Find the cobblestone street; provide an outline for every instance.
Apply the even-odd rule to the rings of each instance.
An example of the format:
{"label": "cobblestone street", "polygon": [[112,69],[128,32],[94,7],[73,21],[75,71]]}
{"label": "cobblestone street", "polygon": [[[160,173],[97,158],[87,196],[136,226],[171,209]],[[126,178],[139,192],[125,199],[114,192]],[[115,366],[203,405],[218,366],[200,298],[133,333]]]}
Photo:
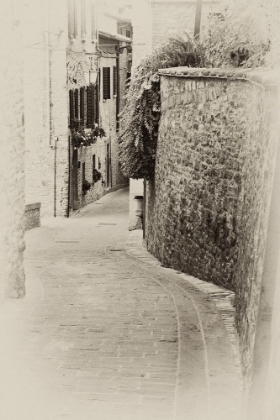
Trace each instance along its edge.
{"label": "cobblestone street", "polygon": [[223,319],[213,300],[180,274],[160,266],[155,259],[133,247],[133,237],[138,238],[140,231],[128,241],[128,190],[121,190],[105,196],[97,202],[87,206],[72,218],[43,220],[42,226],[26,233],[27,248],[25,253],[27,294],[26,299],[6,301],[1,319],[1,328],[4,339],[1,345],[1,420],[115,419],[130,420],[175,420],[237,419],[240,399],[240,374],[236,355]]}

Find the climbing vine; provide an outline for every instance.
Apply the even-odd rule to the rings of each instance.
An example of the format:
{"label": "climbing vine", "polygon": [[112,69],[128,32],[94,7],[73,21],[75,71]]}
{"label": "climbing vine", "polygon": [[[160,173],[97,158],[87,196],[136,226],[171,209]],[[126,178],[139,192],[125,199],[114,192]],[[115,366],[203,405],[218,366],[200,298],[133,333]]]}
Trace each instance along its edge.
{"label": "climbing vine", "polygon": [[153,176],[154,170],[155,158],[160,112],[160,82],[158,70],[164,68],[181,66],[198,67],[204,67],[204,54],[200,43],[193,40],[186,34],[168,39],[166,43],[155,50],[153,54],[142,61],[133,74],[133,78],[126,99],[126,105],[121,115],[121,123],[119,139],[120,149],[119,155],[122,169],[124,175],[135,179],[144,178],[149,179]]}

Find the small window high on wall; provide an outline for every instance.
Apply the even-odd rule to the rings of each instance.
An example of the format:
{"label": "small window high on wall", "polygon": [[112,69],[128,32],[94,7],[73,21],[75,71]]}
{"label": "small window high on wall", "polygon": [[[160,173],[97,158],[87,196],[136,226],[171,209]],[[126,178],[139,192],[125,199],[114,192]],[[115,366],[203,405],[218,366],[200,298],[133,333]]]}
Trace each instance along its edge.
{"label": "small window high on wall", "polygon": [[110,67],[103,67],[103,99],[110,99],[111,97],[111,83],[110,79],[111,75],[110,71]]}
{"label": "small window high on wall", "polygon": [[77,38],[77,9],[76,0],[68,0],[68,35],[70,39],[74,39]]}

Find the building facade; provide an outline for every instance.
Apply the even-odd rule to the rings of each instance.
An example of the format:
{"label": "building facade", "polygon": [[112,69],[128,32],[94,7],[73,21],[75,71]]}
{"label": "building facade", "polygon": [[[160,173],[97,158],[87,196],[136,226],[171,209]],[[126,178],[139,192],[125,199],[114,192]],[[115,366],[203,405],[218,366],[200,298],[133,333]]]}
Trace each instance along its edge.
{"label": "building facade", "polygon": [[[61,2],[37,0],[29,0],[25,6],[24,15],[25,31],[24,44],[25,48],[24,69],[24,93],[27,112],[26,117],[26,204],[41,203],[41,217],[62,216],[70,216],[72,212],[93,201],[110,191],[127,185],[127,180],[121,175],[117,157],[117,113],[121,111],[122,102],[120,98],[124,94],[122,77],[126,79],[129,63],[126,45],[130,45],[130,38],[118,34],[118,16],[110,17],[109,30],[104,34],[99,28],[103,21],[106,10],[93,0],[63,0]],[[103,44],[110,44],[111,51],[103,48]]]}

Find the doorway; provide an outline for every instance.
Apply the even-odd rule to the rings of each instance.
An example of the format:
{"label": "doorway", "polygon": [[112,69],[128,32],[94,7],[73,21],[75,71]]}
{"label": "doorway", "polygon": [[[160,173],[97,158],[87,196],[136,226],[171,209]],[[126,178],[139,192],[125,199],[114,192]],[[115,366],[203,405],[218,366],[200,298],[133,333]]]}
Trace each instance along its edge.
{"label": "doorway", "polygon": [[107,143],[106,148],[106,187],[109,188],[112,186],[112,182],[111,163],[111,144],[109,143]]}

